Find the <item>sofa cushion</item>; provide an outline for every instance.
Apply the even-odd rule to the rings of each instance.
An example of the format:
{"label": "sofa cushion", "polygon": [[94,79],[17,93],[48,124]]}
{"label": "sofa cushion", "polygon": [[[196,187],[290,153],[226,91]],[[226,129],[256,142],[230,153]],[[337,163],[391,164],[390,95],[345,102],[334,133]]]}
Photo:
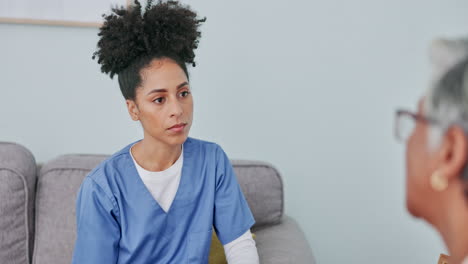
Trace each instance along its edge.
{"label": "sofa cushion", "polygon": [[[64,155],[44,165],[39,175],[37,187],[36,222],[36,243],[33,260],[33,264],[52,263],[69,263],[72,257],[73,248],[76,237],[75,202],[77,193],[80,185],[86,174],[109,156],[103,155]],[[278,173],[271,165],[262,162],[244,161],[233,161],[233,166],[250,207],[256,220],[256,227],[280,222],[283,212],[283,190],[281,178]]]}
{"label": "sofa cushion", "polygon": [[256,241],[260,262],[260,263],[277,264],[292,264],[305,263],[312,264],[316,263],[308,242],[303,232],[295,220],[286,215],[279,224],[266,227],[256,228],[254,230],[256,237]]}
{"label": "sofa cushion", "polygon": [[5,264],[28,264],[32,253],[34,225],[34,219],[33,215],[34,209],[34,194],[36,179],[36,163],[32,154],[24,147],[15,143],[0,142],[0,242],[0,263]]}

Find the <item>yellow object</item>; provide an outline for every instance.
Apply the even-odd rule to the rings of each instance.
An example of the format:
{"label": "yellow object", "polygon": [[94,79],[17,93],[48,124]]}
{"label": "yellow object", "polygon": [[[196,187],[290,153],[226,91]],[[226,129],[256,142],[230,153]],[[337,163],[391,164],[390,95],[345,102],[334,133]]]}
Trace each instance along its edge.
{"label": "yellow object", "polygon": [[[215,231],[213,231],[212,234],[212,240],[210,250],[209,260],[208,263],[211,264],[227,264],[227,262],[226,257],[224,252],[224,248],[222,244],[219,240],[217,236]],[[253,239],[255,239],[255,234],[252,234]]]}

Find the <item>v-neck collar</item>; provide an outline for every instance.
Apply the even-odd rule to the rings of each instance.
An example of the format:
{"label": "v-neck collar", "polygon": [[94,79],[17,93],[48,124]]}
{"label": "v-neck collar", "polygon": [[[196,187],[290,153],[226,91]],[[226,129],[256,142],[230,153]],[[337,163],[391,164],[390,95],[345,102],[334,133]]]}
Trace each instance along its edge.
{"label": "v-neck collar", "polygon": [[131,156],[136,168],[139,173],[144,174],[139,176],[143,176],[145,175],[158,178],[161,177],[165,178],[169,176],[173,176],[177,174],[181,171],[183,162],[183,146],[181,150],[181,152],[179,156],[175,162],[169,167],[161,171],[150,171],[144,168],[140,165],[138,163],[135,159],[135,158],[132,152],[132,149],[135,144],[134,144],[130,147],[129,151],[130,155]]}
{"label": "v-neck collar", "polygon": [[191,180],[189,176],[188,168],[192,168],[192,147],[193,143],[191,139],[187,137],[187,140],[183,144],[183,150],[181,155],[183,155],[183,160],[180,183],[178,187],[173,201],[167,212],[166,212],[152,195],[144,183],[139,175],[129,151],[132,145],[142,140],[139,140],[129,145],[124,149],[123,149],[127,164],[129,164],[127,177],[131,178],[130,180],[134,183],[138,190],[140,195],[141,195],[159,211],[161,211],[166,215],[170,214],[177,206],[183,205],[190,202],[190,193],[187,191],[189,188]]}

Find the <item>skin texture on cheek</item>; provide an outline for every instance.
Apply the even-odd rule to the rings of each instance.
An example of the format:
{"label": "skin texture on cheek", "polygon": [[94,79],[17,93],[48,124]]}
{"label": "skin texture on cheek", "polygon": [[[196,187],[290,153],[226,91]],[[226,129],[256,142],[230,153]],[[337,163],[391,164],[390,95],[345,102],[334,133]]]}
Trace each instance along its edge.
{"label": "skin texture on cheek", "polygon": [[411,137],[407,140],[406,157],[406,205],[408,210],[411,215],[418,217],[417,206],[417,197],[418,199],[417,191],[418,187],[416,179],[416,175],[420,173],[420,170],[418,173],[418,168],[420,164],[418,160],[418,155],[416,151],[417,147],[416,140],[416,131],[414,131]]}
{"label": "skin texture on cheek", "polygon": [[429,178],[432,172],[430,151],[427,144],[427,137],[428,127],[425,123],[416,121],[417,123],[413,132],[407,141],[406,150],[406,203],[408,211],[415,217],[424,217],[427,205],[430,198],[430,193]]}

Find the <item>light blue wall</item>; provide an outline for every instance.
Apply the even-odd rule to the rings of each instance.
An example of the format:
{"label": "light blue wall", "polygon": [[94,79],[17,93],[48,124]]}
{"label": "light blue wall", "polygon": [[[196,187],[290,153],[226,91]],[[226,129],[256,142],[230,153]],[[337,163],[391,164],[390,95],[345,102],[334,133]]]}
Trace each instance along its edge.
{"label": "light blue wall", "polygon": [[[209,1],[189,1],[198,12],[208,17],[197,58],[198,66],[191,71],[196,113],[192,136],[219,142],[232,158],[265,160],[274,164],[283,175],[286,189],[286,213],[296,218],[305,231],[319,263],[436,263],[439,254],[445,250],[439,236],[427,225],[408,216],[404,207],[404,178],[403,147],[395,142],[392,132],[394,109],[400,106],[413,107],[427,85],[430,71],[427,56],[428,43],[435,36],[457,36],[468,32],[468,2],[464,0],[392,0],[337,1],[333,0],[271,1],[265,0]],[[98,65],[90,59],[97,40],[97,29],[0,24],[0,77],[1,81],[0,126],[0,140],[18,142],[30,148],[40,163],[66,153],[111,153],[141,136],[140,128],[128,116],[116,82],[101,74]]]}

